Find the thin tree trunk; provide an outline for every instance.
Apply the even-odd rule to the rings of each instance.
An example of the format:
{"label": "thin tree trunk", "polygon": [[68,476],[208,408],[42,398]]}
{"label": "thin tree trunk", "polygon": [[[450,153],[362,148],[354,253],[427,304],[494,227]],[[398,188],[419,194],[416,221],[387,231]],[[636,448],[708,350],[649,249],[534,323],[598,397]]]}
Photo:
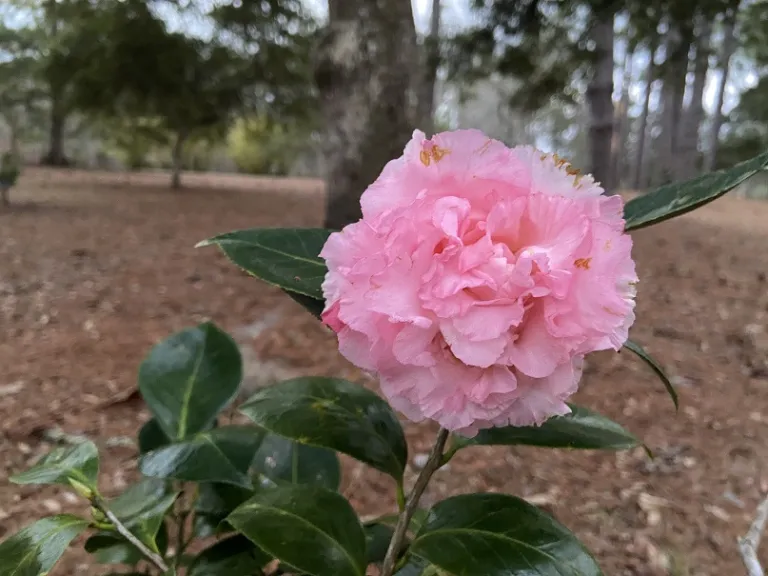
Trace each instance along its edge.
{"label": "thin tree trunk", "polygon": [[716,164],[719,141],[719,135],[723,122],[723,116],[722,109],[727,85],[731,59],[737,47],[737,41],[735,31],[737,14],[740,2],[736,0],[733,6],[729,7],[725,15],[724,21],[723,42],[719,59],[722,73],[719,81],[709,140],[704,159],[703,168],[706,173],[713,170]]}
{"label": "thin tree trunk", "polygon": [[10,205],[10,200],[9,196],[10,186],[0,185],[0,195],[2,199],[2,206],[7,209]]}
{"label": "thin tree trunk", "polygon": [[622,92],[621,98],[616,113],[616,129],[614,132],[614,141],[612,145],[612,162],[613,160],[611,182],[616,187],[620,187],[623,179],[626,153],[626,144],[629,121],[628,111],[630,104],[630,98],[629,87],[632,81],[633,57],[633,53],[628,52],[625,56],[623,67]]}
{"label": "thin tree trunk", "polygon": [[638,129],[637,148],[635,152],[633,186],[636,189],[640,189],[645,158],[646,136],[648,125],[649,111],[654,79],[656,71],[655,60],[654,58],[658,43],[658,34],[654,34],[650,39],[649,52],[649,61],[646,73],[645,90],[643,107],[640,119],[640,124]]}
{"label": "thin tree trunk", "polygon": [[10,131],[10,152],[15,159],[19,159],[21,156],[20,137],[19,133],[20,129],[18,121],[16,117],[16,110],[13,110],[9,116],[13,118],[6,117],[5,119]]}
{"label": "thin tree trunk", "polygon": [[591,33],[595,45],[596,67],[587,91],[590,113],[590,127],[589,132],[590,140],[591,172],[596,181],[601,183],[606,192],[612,191],[611,172],[611,147],[614,125],[614,115],[612,98],[613,82],[614,14],[610,9],[597,14],[593,23]]}
{"label": "thin tree trunk", "polygon": [[660,162],[657,163],[659,170],[655,178],[656,183],[668,183],[674,179],[679,143],[679,129],[686,83],[686,75],[688,64],[689,45],[684,43],[679,29],[672,23],[667,35],[666,44],[666,56],[662,96],[663,107],[661,120],[662,130],[660,145]]}
{"label": "thin tree trunk", "polygon": [[179,131],[176,136],[172,150],[172,167],[171,188],[177,190],[181,188],[181,175],[183,167],[183,148],[188,135],[183,131]]}
{"label": "thin tree trunk", "polygon": [[413,64],[412,59],[416,49],[416,37],[410,0],[329,0],[329,22],[317,54],[318,60],[315,65],[315,79],[320,92],[326,127],[324,156],[325,160],[327,199],[325,227],[339,229],[361,217],[360,195],[376,179],[387,162],[401,155],[404,147],[411,135],[413,124],[409,114]]}
{"label": "thin tree trunk", "polygon": [[49,137],[49,148],[42,161],[43,165],[54,166],[67,166],[69,163],[64,153],[65,115],[63,112],[58,96],[52,96]]}
{"label": "thin tree trunk", "polygon": [[679,141],[679,156],[676,164],[678,168],[676,175],[678,180],[690,179],[696,175],[699,158],[699,131],[704,119],[703,97],[709,65],[711,24],[707,18],[701,17],[697,28],[694,65],[694,76],[691,102],[682,119]]}
{"label": "thin tree trunk", "polygon": [[434,104],[437,73],[440,63],[440,38],[441,0],[432,0],[432,9],[430,23],[430,33],[425,42],[424,52],[425,56],[424,68],[419,88],[417,119],[426,134],[431,136],[434,132]]}
{"label": "thin tree trunk", "polygon": [[[66,118],[66,113],[63,103],[63,86],[58,81],[49,83],[50,111],[49,144],[49,148],[46,154],[42,159],[42,164],[52,166],[65,166],[69,164],[64,153],[64,141]],[[48,19],[51,38],[55,41],[58,35],[59,27],[59,17],[57,13],[56,0],[49,0],[46,5],[46,18]]]}

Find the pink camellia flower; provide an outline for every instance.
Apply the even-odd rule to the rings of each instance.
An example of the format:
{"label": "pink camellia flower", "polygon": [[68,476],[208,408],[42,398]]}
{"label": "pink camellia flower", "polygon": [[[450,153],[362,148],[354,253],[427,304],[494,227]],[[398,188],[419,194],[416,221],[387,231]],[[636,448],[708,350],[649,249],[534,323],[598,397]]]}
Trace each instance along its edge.
{"label": "pink camellia flower", "polygon": [[544,154],[531,147],[509,148],[474,129],[440,133],[429,139],[416,130],[402,157],[390,162],[361,198],[363,219],[330,236],[321,253],[329,269],[322,288],[327,303],[322,320],[338,334],[340,352],[357,366],[376,375],[389,402],[412,420],[433,419],[446,428],[471,437],[484,427],[539,425],[549,417],[570,412],[565,401],[577,390],[585,353],[623,346],[634,318],[636,272],[631,255],[632,239],[623,232],[623,202],[619,196],[602,196],[602,187],[555,155]]}

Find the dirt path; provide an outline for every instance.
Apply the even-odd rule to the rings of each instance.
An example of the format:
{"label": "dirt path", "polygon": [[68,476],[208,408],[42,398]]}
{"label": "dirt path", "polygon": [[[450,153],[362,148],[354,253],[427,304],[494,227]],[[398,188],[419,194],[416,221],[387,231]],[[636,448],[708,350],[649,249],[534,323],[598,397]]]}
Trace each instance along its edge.
{"label": "dirt path", "polygon": [[[362,377],[336,354],[333,337],[281,293],[239,273],[214,250],[194,250],[196,241],[219,232],[262,225],[316,226],[323,205],[318,182],[243,179],[238,177],[188,179],[191,188],[175,194],[165,189],[163,174],[126,178],[40,171],[27,174],[14,200],[22,204],[0,217],[0,539],[41,514],[81,508],[61,490],[9,486],[6,478],[49,449],[58,432],[88,435],[100,444],[105,492],[118,490],[134,477],[134,449],[127,440],[148,416],[139,401],[129,396],[138,365],[151,345],[176,330],[209,318],[240,335],[246,356],[252,361],[249,387],[283,374],[316,373]],[[640,451],[616,454],[519,449],[479,448],[459,454],[439,476],[427,496],[429,502],[448,493],[479,490],[510,491],[546,507],[588,543],[608,575],[742,575],[734,538],[744,532],[757,502],[768,490],[768,230],[768,206],[741,200],[722,200],[694,214],[635,235],[639,265],[639,319],[631,334],[666,366],[678,385],[682,405],[678,415],[655,377],[630,356],[604,353],[592,357],[577,401],[617,419],[647,442],[658,457],[652,462]],[[366,515],[389,511],[391,482],[346,461],[344,491]],[[83,554],[70,554],[53,574],[103,574],[105,567],[89,567]],[[435,428],[410,425],[406,428],[414,446],[412,457],[426,452]]]}

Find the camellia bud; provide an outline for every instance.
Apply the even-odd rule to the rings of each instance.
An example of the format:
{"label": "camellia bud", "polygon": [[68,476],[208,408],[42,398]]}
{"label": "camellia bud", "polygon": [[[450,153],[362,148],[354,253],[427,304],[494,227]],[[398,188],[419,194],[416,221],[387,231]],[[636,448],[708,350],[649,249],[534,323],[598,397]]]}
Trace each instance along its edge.
{"label": "camellia bud", "polygon": [[84,484],[70,477],[68,481],[72,488],[81,496],[91,501],[94,495],[93,490]]}

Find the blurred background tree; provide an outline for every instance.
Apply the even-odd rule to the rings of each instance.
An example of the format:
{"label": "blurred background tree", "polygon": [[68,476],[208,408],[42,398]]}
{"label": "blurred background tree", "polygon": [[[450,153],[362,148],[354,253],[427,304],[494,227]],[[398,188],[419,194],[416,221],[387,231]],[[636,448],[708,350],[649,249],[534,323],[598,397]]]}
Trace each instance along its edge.
{"label": "blurred background tree", "polygon": [[569,158],[580,168],[591,171],[607,190],[641,189],[697,174],[753,155],[768,146],[768,118],[762,103],[768,94],[768,8],[758,0],[365,0],[234,0],[7,0],[0,5],[0,117],[4,147],[29,163],[122,169],[169,168],[171,186],[182,186],[182,170],[212,170],[325,177],[328,187],[328,226],[339,227],[359,216],[358,197],[391,157],[398,156],[415,126],[427,132],[455,127],[477,127],[509,144],[528,143]]}

